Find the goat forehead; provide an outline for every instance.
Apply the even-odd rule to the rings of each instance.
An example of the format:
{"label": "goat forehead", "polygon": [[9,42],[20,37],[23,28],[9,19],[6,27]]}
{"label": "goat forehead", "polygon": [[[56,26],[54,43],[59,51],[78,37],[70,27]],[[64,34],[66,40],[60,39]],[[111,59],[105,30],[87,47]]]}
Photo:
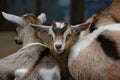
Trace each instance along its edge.
{"label": "goat forehead", "polygon": [[29,13],[24,15],[23,16],[24,20],[29,23],[38,24],[39,22],[38,18],[33,14]]}
{"label": "goat forehead", "polygon": [[68,25],[64,23],[60,22],[55,22],[57,23],[53,24],[53,28],[52,28],[54,33],[57,34],[64,34],[64,32],[68,29]]}

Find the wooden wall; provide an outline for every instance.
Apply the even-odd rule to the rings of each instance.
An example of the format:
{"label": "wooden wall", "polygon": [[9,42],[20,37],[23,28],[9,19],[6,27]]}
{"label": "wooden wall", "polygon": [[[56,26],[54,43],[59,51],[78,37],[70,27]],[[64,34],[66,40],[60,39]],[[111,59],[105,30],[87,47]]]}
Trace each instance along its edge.
{"label": "wooden wall", "polygon": [[71,23],[74,24],[78,24],[83,21],[84,11],[84,0],[71,0]]}
{"label": "wooden wall", "polygon": [[[71,0],[71,9],[70,16],[71,14],[70,18],[70,22],[73,24],[77,24],[83,21],[83,15],[84,13],[83,14],[84,10],[83,12],[84,8],[83,5],[84,7],[83,3],[84,4],[83,2],[85,1],[81,0]],[[15,29],[16,25],[10,22],[5,20],[1,14],[2,11],[4,11],[8,12],[8,10],[7,10],[9,7],[6,1],[7,0],[0,0],[0,31],[15,31]],[[40,14],[41,10],[41,0],[36,0],[35,5],[36,10],[35,8],[35,13],[36,15]],[[17,0],[13,0],[13,2],[15,1]]]}

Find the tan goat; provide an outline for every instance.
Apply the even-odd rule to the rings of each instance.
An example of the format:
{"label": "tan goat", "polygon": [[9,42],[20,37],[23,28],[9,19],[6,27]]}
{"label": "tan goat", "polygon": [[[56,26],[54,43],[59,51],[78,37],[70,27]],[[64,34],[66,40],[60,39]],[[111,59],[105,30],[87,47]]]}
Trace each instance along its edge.
{"label": "tan goat", "polygon": [[[96,30],[84,37],[79,39],[76,44],[72,47],[69,58],[68,62],[69,70],[71,74],[75,80],[119,80],[120,78],[120,64],[119,57],[120,57],[118,54],[116,58],[116,50],[114,53],[114,48],[109,48],[112,43],[106,42],[105,46],[106,45],[109,45],[107,50],[110,50],[107,52],[111,52],[110,54],[108,54],[102,49],[103,47],[102,48],[102,43],[99,43],[96,39],[103,31],[108,30],[116,31],[120,31],[120,24],[111,24],[113,25],[102,26]],[[113,55],[112,57],[111,54],[112,53],[113,53]],[[115,54],[115,58],[114,56]]]}
{"label": "tan goat", "polygon": [[[41,14],[40,16],[36,17],[35,15],[31,14],[26,14],[21,17],[15,15],[9,14],[2,12],[3,16],[8,20],[10,21],[18,24],[16,30],[18,35],[17,36],[15,39],[15,41],[19,44],[23,43],[23,48],[22,48],[15,53],[11,55],[0,60],[0,80],[13,80],[15,78],[17,80],[49,80],[47,79],[53,80],[53,79],[60,80],[60,74],[58,65],[55,59],[51,54],[48,47],[47,47],[41,39],[41,38],[38,32],[36,31],[29,25],[30,23],[35,24],[41,24],[46,21],[46,17],[45,14]],[[44,73],[50,70],[54,72],[52,74],[49,72],[46,74]],[[49,77],[46,79],[47,74]],[[51,76],[50,77],[49,75],[51,74]],[[15,77],[14,75],[15,72]]]}
{"label": "tan goat", "polygon": [[[119,11],[120,6],[120,2],[119,0],[115,0],[111,6],[105,10],[99,13],[97,13],[90,18],[91,24],[91,26],[87,29],[86,30],[81,32],[78,42],[73,46],[70,54],[68,63],[69,69],[69,70],[71,74],[75,80],[120,80],[120,34],[120,25],[114,23],[120,22],[120,9]],[[107,29],[108,28],[108,30],[107,31],[103,31]],[[100,29],[104,29],[104,30],[100,31],[102,30]],[[106,27],[107,27],[106,29],[105,28]]]}

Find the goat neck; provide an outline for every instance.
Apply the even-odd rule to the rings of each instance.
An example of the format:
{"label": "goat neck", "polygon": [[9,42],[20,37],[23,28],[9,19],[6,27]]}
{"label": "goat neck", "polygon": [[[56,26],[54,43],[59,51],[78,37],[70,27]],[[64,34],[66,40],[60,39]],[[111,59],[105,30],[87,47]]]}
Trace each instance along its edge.
{"label": "goat neck", "polygon": [[23,42],[23,46],[25,46],[26,45],[34,42],[43,43],[43,42],[39,37],[39,33],[37,32],[33,29],[30,27],[28,26],[24,28],[24,32],[26,32],[24,35]]}
{"label": "goat neck", "polygon": [[[60,67],[61,72],[62,80],[64,80],[68,79],[73,80],[70,74],[68,68],[68,64],[67,66],[68,62],[68,58],[70,50],[71,47],[75,44],[75,40],[72,38],[70,38],[67,42],[67,44],[65,45],[67,45],[63,53],[59,54],[56,53],[52,45],[49,46],[49,47],[51,51],[51,52],[58,62]],[[52,43],[51,42],[51,44],[52,44]]]}

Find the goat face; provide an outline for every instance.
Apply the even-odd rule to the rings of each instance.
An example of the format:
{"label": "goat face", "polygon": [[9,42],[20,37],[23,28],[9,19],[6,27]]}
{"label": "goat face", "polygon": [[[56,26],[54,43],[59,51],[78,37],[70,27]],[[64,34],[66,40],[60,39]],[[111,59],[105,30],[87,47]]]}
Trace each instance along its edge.
{"label": "goat face", "polygon": [[50,30],[49,31],[49,35],[52,37],[53,41],[54,51],[55,49],[56,53],[62,53],[64,50],[66,46],[66,43],[69,38],[70,34],[71,36],[71,32],[70,25],[68,23],[64,22],[54,22],[52,25]]}
{"label": "goat face", "polygon": [[8,14],[4,12],[2,12],[2,14],[6,20],[7,19],[9,21],[13,22],[17,24],[16,33],[17,31],[17,36],[15,38],[15,42],[18,44],[22,44],[23,42],[23,40],[25,33],[24,29],[25,31],[25,27],[28,27],[30,23],[37,24],[41,24],[45,22],[46,21],[46,17],[44,13],[41,14],[37,17],[34,15],[30,13],[28,14],[23,15],[22,17],[10,14]]}
{"label": "goat face", "polygon": [[16,31],[17,37],[16,35],[15,40],[16,44],[20,44],[19,45],[23,43],[23,42],[22,38],[24,34],[23,35],[23,30],[22,29],[24,28],[22,28],[18,26],[17,25]]}
{"label": "goat face", "polygon": [[87,27],[91,24],[88,22],[83,24],[75,25],[74,26],[69,24],[70,23],[64,22],[66,21],[60,22],[58,22],[54,21],[51,26],[41,25],[37,25],[31,24],[32,27],[36,30],[40,31],[44,31],[48,33],[52,38],[52,44],[56,53],[60,54],[64,52],[66,47],[68,46],[66,44],[69,39],[70,36],[71,38],[72,34],[82,31],[81,30],[87,29]]}
{"label": "goat face", "polygon": [[50,36],[52,37],[52,44],[56,53],[60,54],[64,52],[66,45],[66,41],[70,38],[68,38],[71,34],[71,25],[66,22],[62,21],[64,22],[58,22],[54,21],[51,26],[39,25],[32,25],[34,24],[31,25],[34,29],[47,32],[49,35]]}

